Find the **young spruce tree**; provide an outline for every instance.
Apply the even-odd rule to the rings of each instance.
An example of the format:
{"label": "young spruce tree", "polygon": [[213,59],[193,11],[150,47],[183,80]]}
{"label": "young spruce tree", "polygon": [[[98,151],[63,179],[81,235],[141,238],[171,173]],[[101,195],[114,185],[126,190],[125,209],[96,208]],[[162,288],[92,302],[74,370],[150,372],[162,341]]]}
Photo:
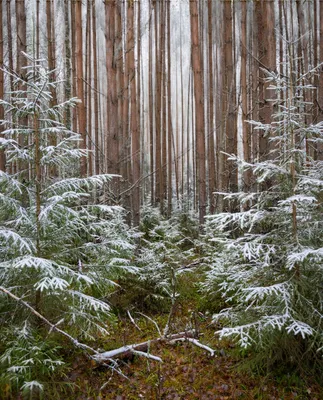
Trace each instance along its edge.
{"label": "young spruce tree", "polygon": [[[132,248],[122,217],[120,208],[96,203],[90,195],[95,191],[97,198],[112,177],[108,175],[97,175],[84,178],[77,177],[81,158],[86,157],[88,152],[79,148],[80,135],[67,129],[63,124],[66,108],[75,106],[78,100],[74,99],[50,107],[52,88],[58,87],[58,82],[51,82],[52,74],[43,67],[41,62],[26,56],[30,65],[26,69],[26,79],[14,74],[15,91],[10,93],[10,101],[0,100],[5,110],[4,130],[0,145],[5,149],[7,160],[6,172],[0,170],[0,322],[2,327],[0,337],[1,382],[22,388],[26,392],[42,391],[46,377],[62,363],[56,348],[48,342],[48,327],[42,326],[41,321],[26,305],[26,303],[52,323],[77,338],[92,338],[93,332],[107,333],[107,322],[112,319],[109,306],[103,299],[113,286],[108,269],[109,260]],[[20,121],[28,121],[28,125],[20,125]],[[20,165],[25,168],[16,170]]]}
{"label": "young spruce tree", "polygon": [[323,162],[310,157],[306,149],[323,144],[323,122],[305,126],[305,110],[311,109],[304,99],[306,91],[316,90],[308,83],[310,74],[317,73],[317,69],[299,77],[290,67],[289,77],[266,71],[271,90],[283,100],[279,101],[271,123],[267,125],[254,121],[249,121],[258,131],[264,131],[269,136],[273,150],[271,160],[249,164],[232,155],[230,159],[241,167],[241,171],[250,169],[258,183],[258,191],[253,193],[226,194],[228,198],[239,199],[241,212],[212,215],[207,218],[206,229],[207,237],[213,244],[213,261],[204,287],[212,297],[217,292],[228,306],[212,318],[223,325],[218,332],[221,338],[229,337],[235,338],[240,346],[255,348],[259,365],[270,368],[282,362],[287,366],[302,367],[308,362],[315,367],[322,367],[323,345],[323,217]]}

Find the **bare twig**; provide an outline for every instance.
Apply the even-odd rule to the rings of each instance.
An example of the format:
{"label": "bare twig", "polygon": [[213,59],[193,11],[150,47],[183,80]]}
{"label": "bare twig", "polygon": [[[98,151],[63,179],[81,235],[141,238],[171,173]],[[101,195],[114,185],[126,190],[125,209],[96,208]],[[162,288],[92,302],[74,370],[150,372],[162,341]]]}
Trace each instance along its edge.
{"label": "bare twig", "polygon": [[132,324],[140,331],[141,331],[140,327],[137,325],[129,310],[127,310],[127,313]]}
{"label": "bare twig", "polygon": [[162,334],[158,325],[153,319],[146,315],[140,312],[137,312],[137,314],[141,315],[147,319],[154,324],[160,337],[162,337]]}

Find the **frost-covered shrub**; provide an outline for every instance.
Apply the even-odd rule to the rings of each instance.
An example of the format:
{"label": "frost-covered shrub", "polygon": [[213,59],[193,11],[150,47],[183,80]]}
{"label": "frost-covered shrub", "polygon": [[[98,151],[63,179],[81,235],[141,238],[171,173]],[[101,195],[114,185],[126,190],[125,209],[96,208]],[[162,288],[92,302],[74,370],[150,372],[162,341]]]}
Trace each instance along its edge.
{"label": "frost-covered shrub", "polygon": [[212,260],[204,287],[205,291],[212,296],[219,293],[227,306],[212,318],[223,326],[218,332],[220,338],[230,337],[236,339],[239,345],[245,348],[254,347],[267,367],[281,360],[301,367],[307,359],[312,365],[322,365],[323,349],[323,209],[322,201],[323,189],[323,162],[312,158],[305,150],[310,147],[323,146],[323,122],[306,126],[303,95],[306,90],[313,89],[305,82],[306,75],[294,80],[271,73],[267,75],[273,91],[287,93],[287,98],[279,103],[270,125],[250,121],[258,129],[270,133],[270,140],[275,146],[274,159],[249,165],[232,154],[231,160],[239,165],[241,170],[250,169],[258,183],[258,192],[230,194],[226,197],[238,199],[242,211],[234,213],[222,213],[207,217],[205,228],[208,240],[208,249],[212,248]]}
{"label": "frost-covered shrub", "polygon": [[[132,251],[131,237],[123,220],[122,208],[95,202],[91,195],[103,190],[112,178],[108,175],[98,175],[87,177],[72,176],[71,171],[77,170],[81,159],[87,156],[87,151],[79,148],[80,135],[67,129],[63,123],[65,107],[74,107],[78,99],[73,99],[51,107],[51,89],[57,85],[51,81],[51,74],[42,67],[41,62],[29,59],[31,66],[27,68],[26,82],[18,76],[13,77],[16,90],[8,95],[9,101],[1,100],[5,113],[1,143],[6,152],[8,172],[0,171],[0,323],[4,330],[1,338],[2,370],[12,381],[15,373],[19,382],[23,383],[23,389],[41,390],[42,384],[33,373],[37,374],[36,361],[33,357],[35,346],[26,346],[24,357],[31,360],[27,365],[25,360],[18,366],[21,347],[14,343],[13,333],[29,325],[28,335],[24,338],[24,343],[33,343],[46,333],[33,313],[4,293],[7,290],[30,305],[54,324],[78,337],[94,338],[94,332],[107,333],[107,321],[114,321],[105,298],[116,285],[111,279],[113,266],[112,260]],[[34,382],[31,386],[21,381],[26,370],[25,381]]]}

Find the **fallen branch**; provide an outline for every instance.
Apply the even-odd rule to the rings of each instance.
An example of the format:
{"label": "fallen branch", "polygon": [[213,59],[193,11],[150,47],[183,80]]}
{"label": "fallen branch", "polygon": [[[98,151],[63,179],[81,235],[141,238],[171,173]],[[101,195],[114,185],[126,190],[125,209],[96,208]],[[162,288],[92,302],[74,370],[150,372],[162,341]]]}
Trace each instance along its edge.
{"label": "fallen branch", "polygon": [[149,359],[156,360],[154,361],[162,362],[162,359],[160,358],[161,357],[155,356],[147,352],[144,352],[136,350],[132,350],[133,354],[145,357]]}
{"label": "fallen branch", "polygon": [[187,338],[188,341],[196,346],[201,348],[207,351],[211,354],[212,358],[215,354],[215,350],[214,350],[208,346],[203,344],[196,339],[194,338]]}
{"label": "fallen branch", "polygon": [[211,348],[208,346],[201,343],[201,342],[194,338],[179,338],[181,339],[177,339],[177,341],[181,340],[182,341],[188,341],[196,346],[201,348],[207,351],[211,354],[212,358],[214,356],[216,351]]}
{"label": "fallen branch", "polygon": [[93,356],[93,359],[99,363],[105,362],[106,360],[110,360],[116,358],[129,358],[136,354],[144,356],[148,358],[158,359],[158,361],[162,361],[160,358],[147,353],[149,346],[152,344],[160,342],[174,342],[178,340],[185,340],[189,338],[194,338],[195,334],[195,331],[191,331],[183,332],[175,334],[170,335],[166,337],[165,336],[151,340],[136,344],[128,345],[123,346],[119,348],[101,353],[98,353]]}

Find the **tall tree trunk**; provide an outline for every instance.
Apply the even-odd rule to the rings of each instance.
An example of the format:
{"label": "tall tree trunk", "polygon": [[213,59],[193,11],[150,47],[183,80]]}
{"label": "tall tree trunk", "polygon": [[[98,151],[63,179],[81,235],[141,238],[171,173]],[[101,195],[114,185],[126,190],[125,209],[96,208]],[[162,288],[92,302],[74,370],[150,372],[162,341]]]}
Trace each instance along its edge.
{"label": "tall tree trunk", "polygon": [[[12,34],[11,13],[11,0],[7,0],[6,6],[7,28],[8,51],[8,59],[9,69],[12,73],[14,69],[13,64],[13,49]],[[14,91],[13,84],[13,76],[11,75],[9,76],[10,84],[10,91]]]}
{"label": "tall tree trunk", "polygon": [[[11,0],[7,0],[6,5],[6,10],[7,30],[8,52],[8,64],[10,72],[13,72],[14,69],[13,64],[13,49],[12,34],[11,13]],[[10,74],[9,77],[10,92],[13,92],[14,88],[13,83],[13,74]],[[13,175],[16,171],[17,169],[17,164],[15,163],[11,163],[10,167],[10,171]],[[15,121],[10,121],[13,122]]]}
{"label": "tall tree trunk", "polygon": [[[46,16],[47,38],[47,51],[48,67],[50,71],[54,70],[56,66],[55,57],[55,48],[54,25],[54,17],[52,0],[46,0]],[[51,107],[57,104],[56,94],[56,90],[51,87],[52,98],[51,103]],[[55,76],[53,75],[53,80],[55,80]]]}
{"label": "tall tree trunk", "polygon": [[203,85],[201,44],[199,38],[199,28],[198,13],[197,0],[190,0],[191,42],[191,49],[192,65],[194,77],[194,89],[195,111],[195,118],[196,158],[196,167],[198,183],[198,196],[199,218],[200,224],[203,224],[206,211],[206,179],[205,156],[205,147],[204,106]]}
{"label": "tall tree trunk", "polygon": [[[76,23],[75,6],[76,0],[70,0],[71,26],[71,54],[72,88],[72,94],[73,96],[77,96],[77,82],[76,59]],[[72,127],[76,132],[78,129],[78,125],[77,116],[78,110],[74,108],[73,107],[72,114]]]}
{"label": "tall tree trunk", "polygon": [[[27,53],[26,21],[26,17],[25,0],[16,0],[16,15],[17,37],[17,41],[16,45],[17,51],[17,60],[16,71],[24,82],[26,75],[26,71],[24,67],[27,65],[27,60],[23,53]],[[28,165],[24,162],[20,161],[18,164],[18,169],[21,173],[22,169],[24,171],[22,175],[24,180],[27,176],[27,171]],[[19,126],[25,127],[28,125],[28,121],[27,117],[22,117],[19,121]],[[19,135],[18,141],[20,146],[23,146],[27,144],[27,140],[22,136],[24,135]],[[19,90],[26,90],[25,84],[19,84]]]}
{"label": "tall tree trunk", "polygon": [[[70,32],[69,28],[70,24],[70,20],[69,19],[70,13],[69,0],[64,0],[64,11],[65,33],[65,90],[65,99],[66,101],[72,97],[71,76],[71,49]],[[68,129],[71,129],[71,107],[67,107],[65,114],[65,124]]]}
{"label": "tall tree trunk", "polygon": [[156,58],[155,63],[156,67],[155,108],[155,128],[156,132],[155,145],[155,169],[156,173],[155,182],[155,199],[156,203],[161,205],[162,199],[160,195],[161,193],[162,168],[161,147],[161,99],[162,101],[161,94],[162,88],[161,84],[162,80],[162,69],[161,48],[160,37],[161,35],[159,27],[160,27],[160,2],[156,2],[155,5],[155,56]]}
{"label": "tall tree trunk", "polygon": [[[256,6],[257,12],[258,40],[259,43],[258,56],[260,63],[259,67],[264,67],[270,71],[276,71],[276,46],[274,2],[263,2]],[[265,83],[263,79],[267,76],[260,68],[259,75],[259,101],[260,105],[259,112],[259,120],[265,124],[269,124],[271,122],[271,118],[273,111],[273,102],[269,100],[273,99],[273,92],[267,90],[269,83]],[[274,150],[268,139],[264,132],[259,132],[259,157],[261,162],[262,161],[274,155],[269,155],[270,150]]]}
{"label": "tall tree trunk", "polygon": [[120,2],[116,4],[116,25],[115,48],[115,55],[117,74],[117,98],[118,120],[117,132],[118,138],[118,152],[119,156],[118,165],[118,170],[122,177],[121,183],[126,182],[126,178],[125,159],[124,160],[125,154],[124,150],[125,148],[125,142],[124,138],[125,132],[126,121],[123,120],[123,109],[125,101],[124,90],[125,89],[124,82],[124,71],[123,48],[123,40],[122,17],[121,19],[122,11],[122,5]]}
{"label": "tall tree trunk", "polygon": [[118,164],[119,158],[118,133],[117,106],[118,108],[117,87],[117,76],[115,47],[116,33],[115,27],[116,7],[116,0],[105,1],[106,21],[106,57],[107,79],[108,88],[107,89],[107,143],[106,152],[108,173],[119,174]]}
{"label": "tall tree trunk", "polygon": [[[236,109],[236,105],[235,72],[233,58],[234,49],[233,42],[233,9],[234,5],[229,2],[224,2],[224,21],[225,25],[224,34],[224,51],[223,76],[224,80],[223,87],[223,95],[224,99],[223,104],[223,112],[225,120],[225,131],[226,153],[231,154],[237,154],[237,132]],[[225,192],[236,192],[238,187],[238,176],[236,164],[228,160],[226,155],[224,166],[224,180],[223,185]],[[230,205],[226,204],[225,209],[234,209],[236,205],[234,204]]]}
{"label": "tall tree trunk", "polygon": [[137,7],[136,6],[137,17],[136,37],[137,53],[137,62],[136,69],[137,73],[135,77],[136,98],[137,112],[137,138],[133,139],[137,141],[136,145],[135,160],[133,160],[133,176],[135,184],[136,184],[134,196],[138,198],[133,198],[133,203],[137,207],[137,211],[135,211],[135,224],[139,226],[140,214],[140,202],[141,188],[140,181],[142,164],[143,166],[145,163],[146,157],[144,153],[145,152],[140,149],[144,150],[144,132],[143,134],[144,127],[141,116],[144,116],[144,113],[141,113],[141,106],[144,110],[144,94],[142,97],[142,90],[141,85],[144,82],[141,75],[142,68],[141,51],[141,0],[136,1]]}
{"label": "tall tree trunk", "polygon": [[93,91],[94,101],[94,144],[95,148],[94,152],[95,160],[95,174],[100,174],[100,168],[99,145],[99,115],[98,92],[98,77],[97,54],[97,48],[96,13],[96,0],[92,0],[92,32],[93,54],[93,85],[94,93]]}
{"label": "tall tree trunk", "polygon": [[[3,2],[4,1],[0,0],[0,99],[4,99],[4,83],[3,62],[3,57],[4,53],[3,48],[3,14],[2,12]],[[6,161],[5,153],[4,149],[0,149],[0,169],[1,171],[5,171]],[[0,120],[4,120],[4,110],[3,105],[0,105]],[[1,139],[3,129],[3,125],[0,125],[0,137]]]}
{"label": "tall tree trunk", "polygon": [[87,47],[86,54],[87,58],[86,67],[87,75],[86,79],[87,95],[87,132],[88,144],[87,146],[90,151],[88,161],[88,172],[90,176],[93,175],[93,149],[92,126],[92,84],[91,86],[92,78],[92,45],[91,41],[92,37],[91,22],[92,22],[91,13],[92,7],[91,0],[87,0],[87,14],[86,35]]}
{"label": "tall tree trunk", "polygon": [[[53,5],[52,0],[46,0],[46,16],[47,38],[47,49],[48,67],[49,71],[53,71],[50,77],[51,81],[56,81],[55,72],[56,65],[55,58],[55,43],[54,22],[54,18]],[[52,87],[50,89],[51,93],[50,108],[54,107],[57,103],[57,97],[56,88]],[[49,135],[50,144],[55,147],[57,143],[57,138],[56,134]],[[51,166],[49,172],[51,176],[57,176],[57,169],[55,166]]]}
{"label": "tall tree trunk", "polygon": [[24,78],[26,74],[24,68],[26,65],[26,59],[22,52],[27,53],[26,22],[26,17],[25,0],[16,0],[16,13],[17,35],[17,66],[16,71]]}
{"label": "tall tree trunk", "polygon": [[[123,143],[122,148],[122,168],[121,173],[124,178],[125,186],[128,187],[131,182],[131,156],[130,143],[131,145],[130,126],[129,114],[130,106],[130,95],[129,54],[129,50],[131,46],[128,43],[128,37],[127,32],[129,29],[128,23],[125,31],[124,29],[125,43],[125,47],[124,52],[125,56],[123,72],[123,115],[122,119],[123,125],[123,135],[122,139]],[[123,201],[126,207],[130,208],[131,199],[129,190],[127,190],[126,195]],[[123,16],[126,20],[127,5],[126,0],[123,4]],[[128,222],[132,222],[129,219]]]}
{"label": "tall tree trunk", "polygon": [[127,58],[130,90],[130,124],[131,146],[132,176],[132,203],[133,219],[134,225],[138,225],[140,218],[140,186],[139,182],[140,176],[140,133],[138,130],[138,114],[137,107],[135,69],[135,45],[134,14],[134,3],[129,0],[127,11]]}
{"label": "tall tree trunk", "polygon": [[[149,50],[148,63],[149,61],[148,68],[148,77],[149,105],[149,120],[148,124],[149,136],[149,142],[150,164],[150,185],[151,205],[153,206],[155,202],[154,189],[154,126],[153,122],[154,114],[153,79],[153,64],[152,60],[153,54],[152,48],[153,44],[153,24],[152,13],[149,20]],[[153,8],[152,2],[150,2],[150,10],[156,12]]]}
{"label": "tall tree trunk", "polygon": [[[185,161],[187,164],[189,148],[186,141],[186,145],[184,147],[184,127],[185,123],[184,114],[184,97],[183,64],[183,44],[182,39],[183,41],[182,34],[182,10],[180,5],[180,68],[181,90],[181,146],[181,152],[180,156],[181,164],[181,193],[183,197],[185,192],[184,189],[185,184],[184,170],[185,166],[186,168]],[[188,138],[188,128],[187,126],[186,135]],[[189,94],[189,88],[188,90],[188,96]],[[188,111],[188,104],[187,109]],[[188,181],[187,184],[188,186]]]}
{"label": "tall tree trunk", "polygon": [[40,0],[36,0],[36,58],[39,59],[40,57]]}
{"label": "tall tree trunk", "polygon": [[[251,106],[252,112],[251,116],[253,120],[258,121],[259,119],[259,102],[260,104],[259,95],[260,91],[259,84],[259,65],[257,56],[258,56],[259,41],[258,38],[258,26],[257,21],[258,9],[260,2],[255,2],[257,3],[253,3],[253,28],[251,36],[252,48],[252,52],[254,56],[251,63],[252,75],[252,87]],[[252,162],[259,161],[259,132],[253,128],[251,128],[251,156]],[[254,182],[252,182],[253,189],[256,189]]]}
{"label": "tall tree trunk", "polygon": [[[167,178],[168,176],[167,189],[168,204],[167,211],[167,215],[170,217],[172,210],[172,147],[173,139],[172,124],[171,101],[171,50],[170,27],[170,3],[169,0],[166,4],[167,22],[167,136],[167,146],[168,154],[167,159],[168,165]],[[173,160],[176,160],[175,156]]]}
{"label": "tall tree trunk", "polygon": [[[320,16],[319,20],[320,20],[319,36],[320,40],[319,45],[319,63],[323,63],[323,3],[321,2],[319,3],[320,11],[319,9]],[[318,121],[319,122],[323,121],[323,78],[319,79],[319,86],[317,91],[318,93],[317,99],[319,108]],[[319,143],[317,149],[317,159],[319,160],[323,160],[323,144]]]}
{"label": "tall tree trunk", "polygon": [[167,197],[167,142],[166,119],[166,94],[167,90],[166,73],[166,20],[166,0],[161,0],[161,41],[160,46],[162,69],[162,88],[161,93],[162,101],[161,105],[162,109],[161,136],[162,144],[162,171],[161,175],[160,196],[161,202],[160,207],[162,215],[165,211],[165,201]]}
{"label": "tall tree trunk", "polygon": [[[80,145],[80,149],[86,149],[86,122],[84,90],[83,57],[83,50],[82,45],[83,41],[82,34],[82,0],[75,0],[75,17],[76,39],[76,56],[77,78],[77,96],[80,100],[77,106],[78,116],[78,130],[80,134],[82,139]],[[82,177],[86,176],[87,172],[87,166],[86,157],[82,157],[81,159],[80,172]]]}
{"label": "tall tree trunk", "polygon": [[[248,117],[248,101],[247,78],[247,4],[243,1],[241,4],[241,73],[240,77],[241,83],[240,82],[241,98],[242,120],[242,129],[243,151],[243,157],[245,162],[251,162],[251,153],[250,138],[249,125],[246,121]],[[243,172],[243,184],[245,192],[250,190],[251,175],[249,170]]]}
{"label": "tall tree trunk", "polygon": [[209,96],[208,107],[208,155],[209,183],[208,187],[209,193],[209,202],[210,206],[209,209],[210,213],[214,213],[215,210],[214,195],[216,185],[215,162],[215,152],[214,133],[215,129],[214,124],[214,90],[213,67],[213,40],[212,17],[212,0],[208,0],[208,92]]}

